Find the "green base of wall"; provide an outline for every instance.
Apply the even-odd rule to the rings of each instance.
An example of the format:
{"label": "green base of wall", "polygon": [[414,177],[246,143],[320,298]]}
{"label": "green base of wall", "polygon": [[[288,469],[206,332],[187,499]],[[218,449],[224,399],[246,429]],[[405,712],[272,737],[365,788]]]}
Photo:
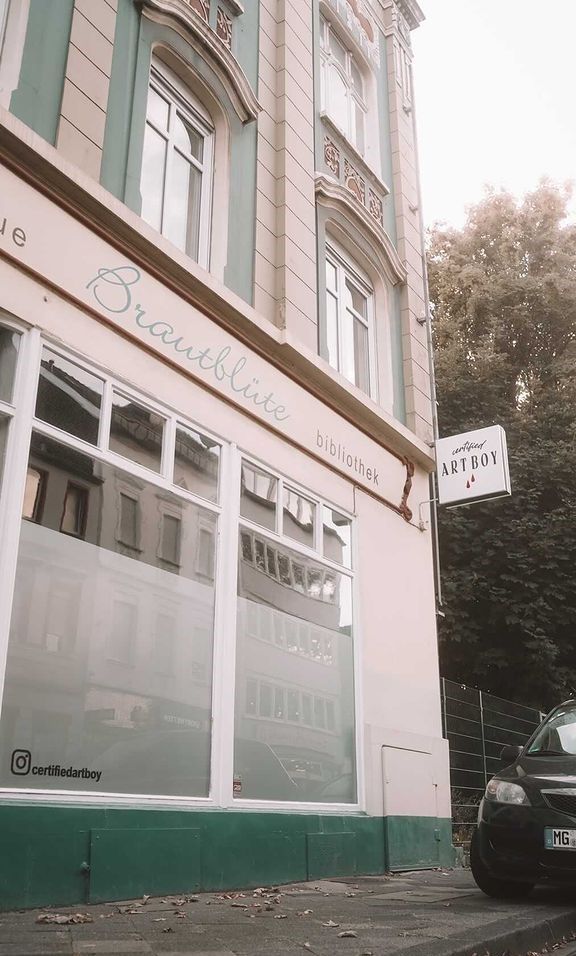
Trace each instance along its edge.
{"label": "green base of wall", "polygon": [[144,894],[156,895],[257,886],[359,874],[376,874],[392,870],[449,865],[453,860],[450,820],[407,817],[378,818],[358,815],[327,815],[241,811],[218,811],[74,808],[50,806],[0,805],[1,852],[0,857],[0,908],[5,909],[135,898]]}

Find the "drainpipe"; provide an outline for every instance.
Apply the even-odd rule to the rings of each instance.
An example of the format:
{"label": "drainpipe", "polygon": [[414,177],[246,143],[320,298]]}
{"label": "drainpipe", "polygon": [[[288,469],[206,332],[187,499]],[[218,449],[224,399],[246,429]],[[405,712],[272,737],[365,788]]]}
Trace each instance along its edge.
{"label": "drainpipe", "polygon": [[[417,174],[417,199],[421,225],[420,232],[424,303],[424,316],[416,320],[421,324],[425,324],[427,337],[432,417],[433,439],[432,445],[435,451],[435,443],[439,436],[437,406],[435,373],[433,357],[432,323],[428,287],[428,275],[423,222],[418,139],[415,116],[415,101],[412,64],[410,64],[410,79],[412,90],[412,105],[410,109],[412,122],[415,162]],[[437,503],[438,502],[436,471],[430,475],[430,520],[437,607],[436,612],[438,616],[444,616],[442,609],[443,604],[439,552]]]}

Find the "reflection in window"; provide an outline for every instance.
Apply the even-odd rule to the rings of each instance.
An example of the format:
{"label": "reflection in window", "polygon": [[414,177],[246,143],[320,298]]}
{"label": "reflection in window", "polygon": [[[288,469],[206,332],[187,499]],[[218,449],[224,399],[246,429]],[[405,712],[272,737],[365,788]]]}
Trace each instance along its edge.
{"label": "reflection in window", "polygon": [[153,471],[159,472],[161,468],[163,437],[165,420],[161,415],[114,391],[112,405],[112,413],[109,444],[110,450]]}
{"label": "reflection in window", "polygon": [[[252,775],[243,775],[241,796],[259,799],[300,800],[316,802],[355,802],[354,701],[354,677],[352,627],[352,584],[349,575],[324,566],[319,558],[305,557],[284,544],[242,527],[240,534],[236,671],[235,756],[246,739],[254,739],[260,757]],[[343,781],[336,797],[324,791],[337,777]],[[247,535],[252,535],[253,548],[245,544]],[[263,568],[259,567],[258,554],[261,549]]]}
{"label": "reflection in window", "polygon": [[217,501],[220,457],[220,446],[211,439],[182,423],[178,423],[176,430],[176,437],[174,467],[174,482],[177,486],[200,496],[210,501]]}
{"label": "reflection in window", "polygon": [[325,557],[347,568],[352,568],[351,541],[351,520],[327,506],[323,506],[322,516],[323,532],[323,553]]}
{"label": "reflection in window", "polygon": [[23,517],[29,520],[36,521],[40,521],[42,517],[42,509],[43,505],[46,480],[46,473],[36,468],[29,466],[27,471],[25,489],[23,508]]}
{"label": "reflection in window", "polygon": [[[15,747],[30,749],[40,764],[76,765],[101,771],[100,780],[66,779],[65,789],[207,797],[210,783],[210,741],[214,605],[213,579],[196,569],[201,529],[212,541],[202,571],[213,565],[217,517],[193,502],[48,437],[32,433],[26,512],[37,521],[22,521],[0,733],[0,749],[10,754]],[[161,517],[168,509],[180,517],[180,574],[165,569],[159,552]],[[28,779],[25,786],[40,789],[63,789],[58,776]],[[82,508],[73,489],[86,490],[83,537],[70,533],[79,524]],[[125,539],[139,542],[136,561],[118,539],[120,523]],[[9,763],[0,766],[0,786],[15,786]],[[43,474],[46,478],[43,508],[36,506]],[[67,721],[55,720],[64,707]],[[137,485],[137,499],[126,490]]]}
{"label": "reflection in window", "polygon": [[283,522],[283,533],[293,539],[312,548],[314,547],[314,530],[316,510],[316,504],[305,496],[285,485],[284,489]]}
{"label": "reflection in window", "polygon": [[37,418],[52,425],[93,445],[97,445],[100,420],[103,386],[102,380],[88,372],[78,365],[63,358],[48,348],[43,347],[35,414]]}
{"label": "reflection in window", "polygon": [[161,557],[166,561],[175,565],[179,565],[180,561],[180,533],[181,523],[179,518],[175,516],[164,514],[161,520]]}
{"label": "reflection in window", "polygon": [[10,404],[13,400],[13,392],[20,339],[20,334],[14,330],[0,324],[0,400]]}
{"label": "reflection in window", "polygon": [[278,491],[278,480],[273,475],[243,460],[241,478],[241,499],[240,512],[242,516],[270,530],[276,530],[276,506]]}
{"label": "reflection in window", "polygon": [[87,515],[88,495],[88,490],[73,483],[69,482],[67,488],[64,500],[64,508],[60,528],[62,532],[80,537],[84,536]]}
{"label": "reflection in window", "polygon": [[119,493],[119,504],[120,508],[119,519],[118,540],[127,547],[137,549],[139,537],[139,515],[138,500],[130,495],[123,493]]}

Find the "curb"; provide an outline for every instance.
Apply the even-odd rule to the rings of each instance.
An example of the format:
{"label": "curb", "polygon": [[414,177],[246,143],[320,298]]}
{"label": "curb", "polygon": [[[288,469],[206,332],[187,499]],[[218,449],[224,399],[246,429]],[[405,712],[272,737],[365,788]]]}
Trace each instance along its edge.
{"label": "curb", "polygon": [[[466,941],[456,937],[427,942],[404,950],[402,956],[526,956],[529,952],[542,950],[546,946],[565,942],[566,938],[576,932],[576,906],[549,919],[529,919],[513,917],[493,926],[488,933],[486,929],[476,928],[468,932]],[[559,956],[576,956],[576,946],[569,951],[559,950]],[[497,928],[498,924],[502,927],[501,932]]]}

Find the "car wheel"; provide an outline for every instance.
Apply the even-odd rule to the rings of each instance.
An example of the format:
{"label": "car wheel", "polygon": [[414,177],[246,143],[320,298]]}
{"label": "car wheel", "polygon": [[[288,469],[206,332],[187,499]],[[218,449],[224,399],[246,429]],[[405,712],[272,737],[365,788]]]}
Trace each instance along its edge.
{"label": "car wheel", "polygon": [[516,899],[523,898],[529,895],[535,884],[501,879],[493,876],[487,869],[481,858],[479,850],[479,836],[476,829],[473,834],[470,849],[470,863],[472,874],[478,887],[487,895],[494,898],[507,899]]}

